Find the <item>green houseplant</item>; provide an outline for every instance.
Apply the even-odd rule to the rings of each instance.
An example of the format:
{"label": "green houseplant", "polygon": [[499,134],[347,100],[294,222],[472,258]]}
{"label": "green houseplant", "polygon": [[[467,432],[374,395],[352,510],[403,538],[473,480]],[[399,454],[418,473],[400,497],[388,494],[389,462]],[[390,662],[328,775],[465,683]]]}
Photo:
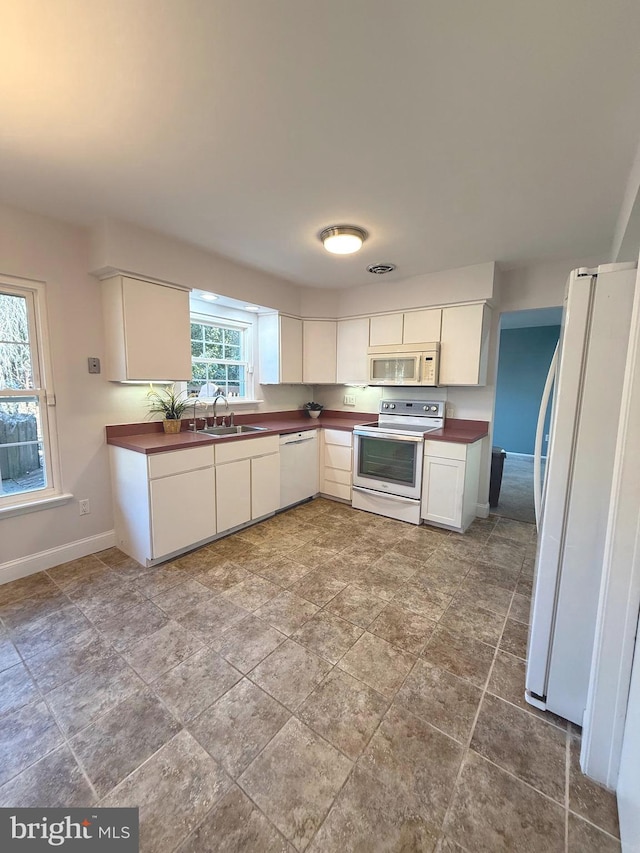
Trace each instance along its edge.
{"label": "green houseplant", "polygon": [[163,415],[163,425],[165,433],[179,433],[181,429],[181,418],[186,408],[189,404],[185,392],[176,393],[173,385],[163,388],[159,390],[151,389],[147,395],[149,410],[150,414],[158,413]]}
{"label": "green houseplant", "polygon": [[312,401],[304,404],[304,408],[308,413],[310,417],[315,418],[319,418],[321,411],[325,408],[322,404]]}

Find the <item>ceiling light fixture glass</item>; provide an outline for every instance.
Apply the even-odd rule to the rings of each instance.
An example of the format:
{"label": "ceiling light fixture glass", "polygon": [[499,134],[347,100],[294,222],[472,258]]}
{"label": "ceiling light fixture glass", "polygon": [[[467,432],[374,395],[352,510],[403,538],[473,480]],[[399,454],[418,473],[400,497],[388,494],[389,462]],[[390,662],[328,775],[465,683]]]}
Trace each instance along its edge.
{"label": "ceiling light fixture glass", "polygon": [[245,309],[246,311],[255,312],[259,312],[261,307],[249,305],[245,305]]}
{"label": "ceiling light fixture glass", "polygon": [[200,294],[200,298],[206,301],[214,301],[218,299],[218,296],[212,293],[208,292],[202,292],[201,290]]}
{"label": "ceiling light fixture glass", "polygon": [[334,254],[350,254],[359,250],[368,236],[367,231],[356,226],[350,226],[342,225],[327,227],[321,232],[319,237],[326,250]]}

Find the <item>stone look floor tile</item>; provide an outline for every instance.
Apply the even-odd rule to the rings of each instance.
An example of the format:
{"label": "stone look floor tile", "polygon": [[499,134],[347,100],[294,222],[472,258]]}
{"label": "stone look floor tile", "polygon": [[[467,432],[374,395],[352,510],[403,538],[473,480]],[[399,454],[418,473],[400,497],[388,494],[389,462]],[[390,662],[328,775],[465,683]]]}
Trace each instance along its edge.
{"label": "stone look floor tile", "polygon": [[57,592],[59,589],[46,572],[41,572],[0,585],[0,606],[26,598],[42,592],[46,590]]}
{"label": "stone look floor tile", "polygon": [[120,651],[134,644],[143,638],[165,626],[169,623],[169,617],[163,611],[150,601],[146,600],[144,602],[118,615],[109,613],[94,619],[95,626],[113,645],[116,649]]}
{"label": "stone look floor tile", "polygon": [[287,635],[291,635],[314,615],[319,610],[317,606],[290,592],[286,591],[281,593],[256,611],[256,615],[277,630]]}
{"label": "stone look floor tile", "polygon": [[239,779],[239,783],[251,798],[292,844],[300,851],[305,849],[327,813],[336,795],[345,781],[352,766],[350,761],[298,720],[292,717]]}
{"label": "stone look floor tile", "polygon": [[14,632],[22,626],[55,613],[62,608],[71,604],[68,598],[61,590],[44,589],[30,597],[3,605],[0,609],[0,618],[8,631]]}
{"label": "stone look floor tile", "polygon": [[213,597],[214,593],[210,588],[193,579],[189,579],[178,585],[173,586],[153,597],[152,602],[172,618],[177,619],[187,613],[200,603]]}
{"label": "stone look floor tile", "polygon": [[253,853],[292,853],[293,849],[264,816],[238,788],[233,788],[228,792],[194,832],[180,847],[177,853]]}
{"label": "stone look floor tile", "polygon": [[494,648],[470,637],[465,636],[448,630],[444,627],[438,626],[426,645],[422,655],[425,660],[469,681],[479,687],[483,687],[487,679],[495,653]]}
{"label": "stone look floor tile", "polygon": [[262,577],[283,588],[289,588],[299,581],[312,571],[311,569],[291,559],[286,555],[279,555],[260,568],[257,573]]}
{"label": "stone look floor tile", "polygon": [[204,568],[197,572],[196,577],[197,581],[206,586],[214,592],[219,594],[248,578],[251,577],[251,573],[247,571],[240,566],[225,559],[223,562],[213,566],[205,564]]}
{"label": "stone look floor tile", "polygon": [[92,627],[90,623],[77,607],[70,605],[38,620],[23,625],[11,633],[12,640],[23,657],[29,658],[58,643],[69,640],[73,637]]}
{"label": "stone look floor tile", "polygon": [[84,728],[104,713],[112,708],[144,684],[134,671],[113,651],[109,656],[87,668],[75,678],[57,687],[46,695],[46,699],[53,711],[60,726],[67,735],[71,736]]}
{"label": "stone look floor tile", "polygon": [[459,744],[400,707],[392,705],[357,764],[362,769],[402,796],[410,813],[420,817],[435,827],[439,827],[444,817],[453,789],[464,751]]}
{"label": "stone look floor tile", "polygon": [[361,682],[336,668],[331,671],[324,680],[307,698],[297,711],[297,715],[302,721],[353,760],[357,759],[369,741],[388,707],[389,701]]}
{"label": "stone look floor tile", "polygon": [[465,853],[465,848],[463,848],[446,836],[442,835],[439,840],[434,853]]}
{"label": "stone look floor tile", "polygon": [[607,834],[588,822],[569,812],[568,821],[568,853],[620,853],[621,845],[619,840]]}
{"label": "stone look floor tile", "polygon": [[137,581],[132,582],[135,588],[148,598],[152,599],[157,596],[185,582],[191,578],[188,572],[178,567],[176,563],[168,563],[154,569],[154,571],[145,575]]}
{"label": "stone look floor tile", "polygon": [[223,593],[222,597],[249,611],[254,611],[272,599],[281,592],[281,588],[275,584],[261,577],[253,576],[253,577],[243,581]]}
{"label": "stone look floor tile", "polygon": [[531,597],[517,593],[514,595],[509,614],[509,618],[523,623],[528,625],[530,623]]}
{"label": "stone look floor tile", "polygon": [[295,710],[331,669],[331,665],[309,650],[291,640],[287,640],[259,664],[250,674],[252,680],[290,710]]}
{"label": "stone look floor tile", "polygon": [[453,596],[469,572],[473,564],[437,551],[424,564],[422,570],[412,578],[413,583],[428,589],[435,590],[445,595]]}
{"label": "stone look floor tile", "polygon": [[326,819],[308,849],[310,853],[345,853],[349,851],[368,853],[375,851],[401,851],[405,853],[432,853],[439,836],[437,830],[424,821],[406,802],[401,794],[356,767],[331,809]]}
{"label": "stone look floor tile", "polygon": [[526,664],[524,660],[503,652],[498,649],[487,688],[488,692],[511,703],[528,712],[566,730],[566,721],[552,713],[543,711],[527,703],[524,697],[525,689],[525,678]]}
{"label": "stone look floor tile", "polygon": [[580,747],[580,738],[572,735],[570,743],[569,809],[612,835],[619,837],[618,815],[616,798],[614,794],[582,774],[579,763]]}
{"label": "stone look floor tile", "polygon": [[183,730],[129,776],[99,804],[104,807],[133,806],[139,807],[140,821],[140,853],[170,853],[200,822],[231,785],[231,781],[220,767],[189,733]]}
{"label": "stone look floor tile", "polygon": [[492,532],[491,541],[509,540],[522,545],[528,545],[533,541],[533,537],[535,533],[535,525],[522,522],[506,518],[500,517],[495,525]]}
{"label": "stone look floor tile", "polygon": [[87,806],[95,803],[95,796],[73,756],[66,745],[61,745],[0,788],[0,807],[41,808],[66,808]]}
{"label": "stone look floor tile", "polygon": [[152,633],[123,651],[122,655],[134,670],[147,682],[153,681],[189,657],[203,647],[203,642],[190,633],[177,622],[170,621],[167,625]]}
{"label": "stone look floor tile", "polygon": [[0,717],[5,714],[11,713],[39,698],[39,694],[35,683],[22,663],[18,663],[0,673]]}
{"label": "stone look floor tile", "polygon": [[473,605],[452,603],[440,621],[441,626],[456,633],[476,639],[489,645],[496,646],[500,638],[504,621],[504,617],[482,608]]}
{"label": "stone look floor tile", "polygon": [[474,580],[464,580],[458,589],[454,598],[454,603],[469,604],[483,608],[502,616],[506,616],[511,604],[512,592],[501,587]]}
{"label": "stone look floor tile", "polygon": [[251,615],[242,621],[230,628],[213,641],[212,646],[230,663],[241,672],[246,674],[286,640],[286,636],[273,628],[260,619]]}
{"label": "stone look floor tile", "polygon": [[9,637],[7,633],[0,629],[0,672],[10,668],[20,662],[20,658],[15,647]]}
{"label": "stone look floor tile", "polygon": [[46,692],[75,677],[90,666],[104,662],[112,653],[112,647],[96,630],[92,628],[71,638],[66,642],[62,642],[48,648],[29,659],[28,664],[30,672],[42,691]]}
{"label": "stone look floor tile", "polygon": [[486,695],[482,705],[471,743],[471,748],[481,755],[560,803],[565,804],[566,732],[490,695]]}
{"label": "stone look floor tile", "polygon": [[528,635],[528,627],[527,625],[509,618],[506,621],[500,645],[502,650],[521,658],[526,659]]}
{"label": "stone look floor tile", "polygon": [[439,620],[448,608],[451,602],[451,597],[434,589],[429,589],[420,584],[409,582],[398,591],[394,598],[394,602],[407,609],[433,621]]}
{"label": "stone look floor tile", "polygon": [[355,625],[325,611],[320,611],[315,615],[292,635],[292,639],[309,649],[316,654],[334,664],[348,651],[362,634],[364,630]]}
{"label": "stone look floor tile", "polygon": [[99,797],[107,793],[179,732],[181,727],[155,695],[147,688],[141,688],[72,739],[71,744],[76,756],[83,766]]}
{"label": "stone look floor tile", "polygon": [[479,559],[474,565],[467,576],[468,580],[502,587],[508,590],[513,591],[518,581],[520,575],[520,571],[518,567],[504,567]]}
{"label": "stone look floor tile", "polygon": [[190,731],[199,742],[224,768],[234,778],[241,774],[261,750],[281,728],[291,716],[290,712],[250,681],[243,679],[191,723]]}
{"label": "stone look floor tile", "polygon": [[380,637],[398,648],[416,655],[420,653],[431,636],[436,626],[435,622],[426,617],[408,610],[391,601],[381,612],[368,629],[370,633]]}
{"label": "stone look floor tile", "polygon": [[321,607],[325,605],[348,585],[345,582],[332,577],[325,574],[321,571],[313,571],[297,582],[291,588],[291,592],[307,600],[316,605]]}
{"label": "stone look floor tile", "polygon": [[414,664],[416,659],[407,653],[394,647],[384,640],[369,633],[365,633],[339,662],[338,666],[346,672],[364,682],[384,696],[392,697],[398,689]]}
{"label": "stone look floor tile", "polygon": [[414,714],[462,743],[468,741],[482,694],[479,688],[447,671],[421,659],[416,664],[396,696],[396,702]]}
{"label": "stone look floor tile", "polygon": [[478,555],[481,560],[496,566],[519,572],[522,566],[526,552],[525,546],[508,540],[495,539],[493,533],[488,542],[482,546]]}
{"label": "stone look floor tile", "polygon": [[74,603],[85,615],[90,620],[104,620],[108,618],[115,617],[136,606],[147,603],[148,599],[143,594],[134,584],[121,582],[116,585],[108,588],[101,593],[94,593],[85,597],[79,596],[74,597]]}
{"label": "stone look floor tile", "polygon": [[215,652],[208,648],[203,648],[153,682],[151,686],[178,719],[186,723],[190,722],[240,680],[241,674]]}
{"label": "stone look floor tile", "polygon": [[248,615],[248,611],[219,597],[204,601],[177,620],[190,632],[207,644],[211,643],[229,628],[241,621]]}
{"label": "stone look floor tile", "polygon": [[52,716],[44,702],[35,702],[3,717],[0,723],[0,786],[59,745],[62,740],[62,735]]}
{"label": "stone look floor tile", "polygon": [[475,853],[511,853],[522,850],[534,850],[541,846],[549,853],[564,853],[565,813],[562,807],[469,750],[443,829],[449,838]]}
{"label": "stone look floor tile", "polygon": [[363,628],[368,627],[384,608],[387,602],[361,589],[355,585],[349,585],[337,595],[326,605],[326,609],[334,614]]}

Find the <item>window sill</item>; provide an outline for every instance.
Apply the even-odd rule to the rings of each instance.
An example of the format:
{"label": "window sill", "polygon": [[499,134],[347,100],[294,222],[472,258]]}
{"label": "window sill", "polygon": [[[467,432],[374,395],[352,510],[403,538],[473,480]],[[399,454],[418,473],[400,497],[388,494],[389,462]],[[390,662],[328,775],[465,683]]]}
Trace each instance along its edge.
{"label": "window sill", "polygon": [[69,493],[65,493],[43,497],[39,497],[35,499],[27,500],[19,504],[0,506],[0,519],[16,516],[64,505],[73,499],[73,495]]}

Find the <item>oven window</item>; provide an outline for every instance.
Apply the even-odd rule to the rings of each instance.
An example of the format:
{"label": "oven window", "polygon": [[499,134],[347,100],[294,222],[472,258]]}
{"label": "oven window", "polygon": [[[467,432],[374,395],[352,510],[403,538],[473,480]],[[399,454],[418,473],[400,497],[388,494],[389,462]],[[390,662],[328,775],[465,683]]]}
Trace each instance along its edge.
{"label": "oven window", "polygon": [[415,486],[416,478],[416,456],[419,444],[411,442],[359,436],[358,476],[365,477],[382,481],[406,485]]}

